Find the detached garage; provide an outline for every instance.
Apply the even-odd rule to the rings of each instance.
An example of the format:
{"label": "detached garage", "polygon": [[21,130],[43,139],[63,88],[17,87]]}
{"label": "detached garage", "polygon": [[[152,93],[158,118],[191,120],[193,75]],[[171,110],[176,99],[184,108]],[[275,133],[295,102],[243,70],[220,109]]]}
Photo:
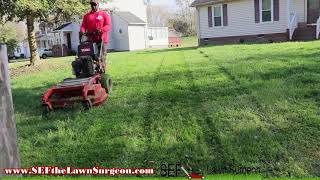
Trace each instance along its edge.
{"label": "detached garage", "polygon": [[135,15],[129,12],[113,12],[112,15],[113,27],[113,31],[110,35],[110,40],[113,42],[109,44],[113,46],[108,48],[113,49],[116,51],[125,51],[142,50],[146,48],[146,44],[147,38],[146,40],[147,23]]}

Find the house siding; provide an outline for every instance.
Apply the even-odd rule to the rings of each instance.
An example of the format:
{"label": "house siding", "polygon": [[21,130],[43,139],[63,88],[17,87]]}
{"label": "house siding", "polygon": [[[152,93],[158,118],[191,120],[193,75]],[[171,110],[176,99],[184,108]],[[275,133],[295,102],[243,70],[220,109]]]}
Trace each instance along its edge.
{"label": "house siding", "polygon": [[80,44],[79,39],[79,33],[78,33],[80,30],[80,26],[77,24],[73,23],[72,25],[71,40],[71,47],[73,51],[77,51],[78,49],[78,45]]}
{"label": "house siding", "polygon": [[306,22],[306,13],[305,15],[306,1],[304,0],[291,0],[292,4],[291,5],[291,13],[296,13],[298,20],[298,22]]}
{"label": "house siding", "polygon": [[114,28],[111,28],[108,34],[108,38],[107,49],[110,50],[114,50],[114,46],[115,48],[114,43],[115,43],[114,40],[114,36],[113,38],[114,31],[113,33]]}
{"label": "house siding", "polygon": [[63,31],[65,31],[63,35],[63,43],[67,45],[67,33],[70,33],[71,39],[71,50],[76,51],[77,51],[78,46],[80,42],[79,41],[79,36],[80,26],[78,24],[72,23],[71,24],[64,28]]}
{"label": "house siding", "polygon": [[[114,14],[113,14],[112,18],[113,22],[113,32],[112,36],[113,40],[114,50],[119,51],[128,51],[129,49],[129,39],[128,24],[118,16]],[[121,34],[120,32],[121,29]]]}
{"label": "house siding", "polygon": [[236,1],[227,3],[228,5],[228,26],[220,27],[208,27],[208,6],[199,7],[200,23],[200,39],[209,38],[227,37],[238,36],[245,36],[263,34],[267,34],[286,33],[287,27],[287,2],[283,0],[280,0],[279,21],[275,21],[270,23],[255,23],[255,15],[254,0],[240,0]]}

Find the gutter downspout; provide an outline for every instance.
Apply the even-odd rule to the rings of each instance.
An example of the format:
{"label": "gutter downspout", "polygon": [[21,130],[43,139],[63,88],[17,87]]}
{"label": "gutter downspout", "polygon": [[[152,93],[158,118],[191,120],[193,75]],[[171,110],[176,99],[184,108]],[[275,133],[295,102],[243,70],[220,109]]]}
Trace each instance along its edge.
{"label": "gutter downspout", "polygon": [[201,35],[199,34],[201,34],[200,23],[200,14],[199,9],[200,8],[196,7],[197,17],[197,32],[198,42],[198,46],[200,46],[201,39]]}
{"label": "gutter downspout", "polygon": [[288,30],[290,27],[290,25],[291,21],[290,23],[291,19],[291,1],[289,0],[287,0],[287,22],[288,20],[287,25]]}

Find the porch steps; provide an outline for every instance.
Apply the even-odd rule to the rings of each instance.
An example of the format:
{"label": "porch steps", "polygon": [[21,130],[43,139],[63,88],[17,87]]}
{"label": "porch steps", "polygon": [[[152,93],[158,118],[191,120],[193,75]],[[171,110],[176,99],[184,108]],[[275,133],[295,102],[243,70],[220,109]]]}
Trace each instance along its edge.
{"label": "porch steps", "polygon": [[314,25],[308,25],[305,23],[299,23],[297,28],[294,33],[293,38],[294,41],[308,41],[315,40],[316,38],[316,26]]}

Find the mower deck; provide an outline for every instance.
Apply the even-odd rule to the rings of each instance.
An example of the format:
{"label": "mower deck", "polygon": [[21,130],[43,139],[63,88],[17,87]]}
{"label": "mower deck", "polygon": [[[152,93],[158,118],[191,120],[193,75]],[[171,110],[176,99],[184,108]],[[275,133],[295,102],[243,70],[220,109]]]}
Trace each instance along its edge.
{"label": "mower deck", "polygon": [[67,79],[53,87],[47,90],[42,99],[42,104],[46,109],[48,111],[59,108],[62,108],[73,105],[75,103],[83,103],[87,109],[93,106],[97,106],[103,103],[107,99],[108,95],[106,91],[107,90],[102,87],[101,83],[101,76],[102,75],[98,74],[92,77],[76,79]]}

